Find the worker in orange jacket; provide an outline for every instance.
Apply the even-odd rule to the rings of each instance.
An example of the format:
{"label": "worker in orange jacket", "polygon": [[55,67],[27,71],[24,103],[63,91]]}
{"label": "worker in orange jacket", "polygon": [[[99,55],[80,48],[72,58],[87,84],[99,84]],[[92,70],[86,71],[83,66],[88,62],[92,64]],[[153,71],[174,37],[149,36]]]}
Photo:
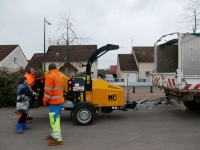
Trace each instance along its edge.
{"label": "worker in orange jacket", "polygon": [[32,84],[35,78],[34,71],[34,69],[30,67],[28,67],[24,76],[27,78],[27,82],[30,86]]}
{"label": "worker in orange jacket", "polygon": [[50,63],[48,68],[49,70],[48,74],[46,77],[45,81],[45,85],[44,90],[45,90],[44,94],[43,101],[44,106],[49,106],[49,112],[50,124],[52,128],[52,132],[51,135],[46,136],[46,139],[49,140],[47,144],[51,146],[62,145],[62,139],[60,123],[60,116],[62,109],[64,101],[63,92],[63,80],[60,73],[57,69],[56,65],[54,63]]}

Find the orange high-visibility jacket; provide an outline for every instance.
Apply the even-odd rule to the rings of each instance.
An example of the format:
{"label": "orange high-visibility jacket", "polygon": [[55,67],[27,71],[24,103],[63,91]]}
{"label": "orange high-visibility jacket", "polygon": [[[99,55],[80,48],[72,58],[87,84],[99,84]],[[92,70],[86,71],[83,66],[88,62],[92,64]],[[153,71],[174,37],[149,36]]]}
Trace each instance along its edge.
{"label": "orange high-visibility jacket", "polygon": [[64,102],[63,91],[63,80],[58,70],[57,69],[53,69],[49,71],[47,77],[46,75],[45,84],[44,90],[45,90],[44,94],[43,101],[50,104],[60,104]]}
{"label": "orange high-visibility jacket", "polygon": [[27,79],[27,82],[30,86],[33,81],[34,81],[35,77],[34,75],[26,72],[26,74],[24,75]]}

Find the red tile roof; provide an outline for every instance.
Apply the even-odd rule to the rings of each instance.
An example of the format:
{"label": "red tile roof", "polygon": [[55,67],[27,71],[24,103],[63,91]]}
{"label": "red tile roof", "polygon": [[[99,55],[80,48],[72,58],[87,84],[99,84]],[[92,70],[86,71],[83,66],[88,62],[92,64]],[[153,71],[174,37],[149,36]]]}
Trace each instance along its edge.
{"label": "red tile roof", "polygon": [[1,61],[7,56],[18,46],[20,45],[0,45],[0,61]]}
{"label": "red tile roof", "polygon": [[46,55],[46,61],[49,62],[61,62],[65,61],[67,55],[67,61],[70,62],[76,62],[85,61],[87,62],[92,54],[97,50],[97,45],[68,45],[70,46],[62,45],[53,45],[49,47],[47,52]]}
{"label": "red tile roof", "polygon": [[153,45],[152,47],[148,46],[150,47],[133,47],[132,49],[134,50],[136,57],[137,61],[140,62],[154,62],[154,49]]}
{"label": "red tile roof", "polygon": [[138,71],[138,68],[137,68],[135,60],[133,54],[118,54],[119,63],[121,71]]}
{"label": "red tile roof", "polygon": [[117,70],[117,65],[111,65],[110,67],[110,71],[115,72],[116,74]]}
{"label": "red tile roof", "polygon": [[44,57],[43,53],[35,53],[30,60],[29,60],[27,65],[26,68],[29,67],[33,68],[35,70],[40,70],[38,69],[43,70],[42,66],[43,66],[42,62],[43,64],[43,57],[44,59],[43,55]]}

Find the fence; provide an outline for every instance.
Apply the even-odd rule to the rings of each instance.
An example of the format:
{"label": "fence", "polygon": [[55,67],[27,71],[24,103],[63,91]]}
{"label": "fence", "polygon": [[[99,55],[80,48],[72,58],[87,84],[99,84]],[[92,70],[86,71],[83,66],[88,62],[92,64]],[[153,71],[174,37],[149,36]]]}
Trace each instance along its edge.
{"label": "fence", "polygon": [[123,78],[116,78],[112,83],[116,85],[123,86],[151,86],[151,84],[148,80],[148,82],[145,82],[147,80],[140,80],[144,82],[127,82],[128,81]]}
{"label": "fence", "polygon": [[153,93],[153,88],[151,83],[149,82],[130,82],[126,83],[124,79],[115,79],[114,83],[113,81],[112,84],[120,86],[129,86],[133,87],[133,91],[132,89],[133,93],[135,93],[137,85],[138,86],[149,86],[150,90],[150,93]]}

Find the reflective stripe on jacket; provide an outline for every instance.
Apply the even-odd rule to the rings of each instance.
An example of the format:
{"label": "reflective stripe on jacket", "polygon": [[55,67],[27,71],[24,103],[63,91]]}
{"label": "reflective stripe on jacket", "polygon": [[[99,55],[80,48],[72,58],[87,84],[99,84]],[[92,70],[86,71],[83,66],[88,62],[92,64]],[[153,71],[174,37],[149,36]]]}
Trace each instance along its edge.
{"label": "reflective stripe on jacket", "polygon": [[27,79],[27,82],[30,86],[33,81],[34,81],[35,77],[34,75],[26,72],[26,74],[24,75]]}
{"label": "reflective stripe on jacket", "polygon": [[63,91],[63,80],[58,70],[54,69],[49,71],[47,76],[45,80],[45,85],[44,90],[45,90],[44,94],[43,101],[48,103],[51,104],[60,104],[64,102]]}

